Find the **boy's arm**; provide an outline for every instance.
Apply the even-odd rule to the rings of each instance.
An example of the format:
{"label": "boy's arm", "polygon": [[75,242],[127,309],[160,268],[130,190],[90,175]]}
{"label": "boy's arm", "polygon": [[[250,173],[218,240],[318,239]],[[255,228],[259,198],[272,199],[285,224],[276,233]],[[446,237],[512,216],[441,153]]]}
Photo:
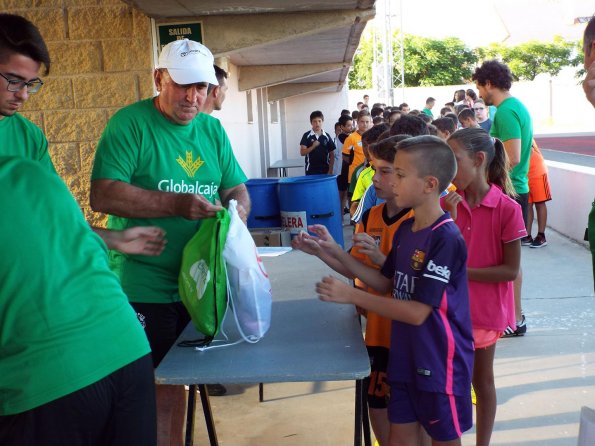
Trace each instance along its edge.
{"label": "boy's arm", "polygon": [[291,243],[293,248],[317,257],[335,271],[350,279],[354,278],[350,271],[345,268],[340,261],[323,250],[319,244],[311,237],[305,233],[301,233],[293,238]]}
{"label": "boy's arm", "polygon": [[327,276],[321,282],[317,283],[316,290],[321,300],[331,302],[348,304],[352,304],[378,314],[384,317],[413,325],[420,325],[425,321],[432,311],[432,306],[414,300],[382,299],[358,289],[353,288],[333,277]]}
{"label": "boy's arm", "polygon": [[362,263],[351,255],[343,250],[332,238],[326,227],[322,225],[313,225],[308,227],[308,230],[318,236],[318,238],[313,238],[304,233],[304,237],[309,237],[318,244],[325,255],[332,257],[346,269],[351,274],[346,274],[347,277],[356,277],[370,287],[381,293],[387,293],[391,288],[392,284],[392,280],[386,277],[378,270]]}
{"label": "boy's arm", "polygon": [[318,147],[320,144],[321,143],[317,140],[315,140],[310,146],[300,145],[300,155],[303,156],[307,155],[308,154]]}

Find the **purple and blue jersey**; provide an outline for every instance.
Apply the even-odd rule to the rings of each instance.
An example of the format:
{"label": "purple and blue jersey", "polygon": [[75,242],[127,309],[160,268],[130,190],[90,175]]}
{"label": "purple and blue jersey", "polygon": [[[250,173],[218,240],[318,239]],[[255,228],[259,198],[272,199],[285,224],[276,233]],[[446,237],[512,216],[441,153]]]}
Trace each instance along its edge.
{"label": "purple and blue jersey", "polygon": [[431,306],[433,310],[420,327],[397,321],[392,322],[390,357],[388,371],[388,381],[410,383],[421,390],[462,396],[469,394],[472,374],[474,350],[470,313],[466,267],[467,253],[465,242],[458,228],[447,212],[430,226],[418,231],[412,232],[413,218],[403,222],[394,237],[393,246],[381,271],[387,278],[393,278],[393,298],[403,300],[414,300]]}

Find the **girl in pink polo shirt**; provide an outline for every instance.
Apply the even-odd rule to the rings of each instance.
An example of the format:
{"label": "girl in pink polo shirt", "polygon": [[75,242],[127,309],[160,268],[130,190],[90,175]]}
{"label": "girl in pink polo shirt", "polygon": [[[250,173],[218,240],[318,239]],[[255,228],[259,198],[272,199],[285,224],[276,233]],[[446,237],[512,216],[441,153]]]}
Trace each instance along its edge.
{"label": "girl in pink polo shirt", "polygon": [[512,282],[518,274],[520,263],[520,239],[526,235],[520,206],[513,200],[514,190],[508,174],[508,159],[501,141],[490,137],[482,128],[468,128],[457,131],[450,136],[447,142],[455,154],[458,170],[453,182],[458,192],[451,192],[443,200],[443,206],[450,211],[466,242],[468,251],[467,267],[471,315],[475,348],[474,366],[472,382],[477,396],[476,417],[476,446],[489,445],[497,407],[493,368],[496,343],[507,326],[515,324],[513,286]]}

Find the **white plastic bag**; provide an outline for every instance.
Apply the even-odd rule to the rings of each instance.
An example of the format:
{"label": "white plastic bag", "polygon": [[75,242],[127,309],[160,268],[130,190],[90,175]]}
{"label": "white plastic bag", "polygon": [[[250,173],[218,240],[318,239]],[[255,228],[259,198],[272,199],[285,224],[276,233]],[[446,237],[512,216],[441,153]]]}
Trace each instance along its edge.
{"label": "white plastic bag", "polygon": [[226,262],[230,297],[230,305],[235,316],[238,329],[245,341],[253,343],[261,339],[270,327],[272,300],[271,286],[266,271],[257,251],[253,238],[238,213],[236,200],[231,200],[228,207],[231,220],[223,255]]}

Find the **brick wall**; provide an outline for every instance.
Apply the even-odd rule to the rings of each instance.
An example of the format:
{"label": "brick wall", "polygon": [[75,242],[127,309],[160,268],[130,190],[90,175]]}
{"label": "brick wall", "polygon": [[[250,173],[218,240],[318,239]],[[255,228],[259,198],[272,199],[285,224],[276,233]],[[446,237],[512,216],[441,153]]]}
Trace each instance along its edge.
{"label": "brick wall", "polygon": [[152,95],[152,50],[150,20],[140,12],[118,0],[0,0],[0,11],[23,15],[30,20],[39,28],[49,49],[52,62],[50,76],[43,77],[44,85],[38,93],[31,95],[23,110],[23,115],[35,122],[48,137],[50,154],[57,170],[79,203],[89,221],[97,225],[103,220],[102,216],[93,213],[89,206],[89,191],[91,167],[97,142],[110,116],[123,106]]}

